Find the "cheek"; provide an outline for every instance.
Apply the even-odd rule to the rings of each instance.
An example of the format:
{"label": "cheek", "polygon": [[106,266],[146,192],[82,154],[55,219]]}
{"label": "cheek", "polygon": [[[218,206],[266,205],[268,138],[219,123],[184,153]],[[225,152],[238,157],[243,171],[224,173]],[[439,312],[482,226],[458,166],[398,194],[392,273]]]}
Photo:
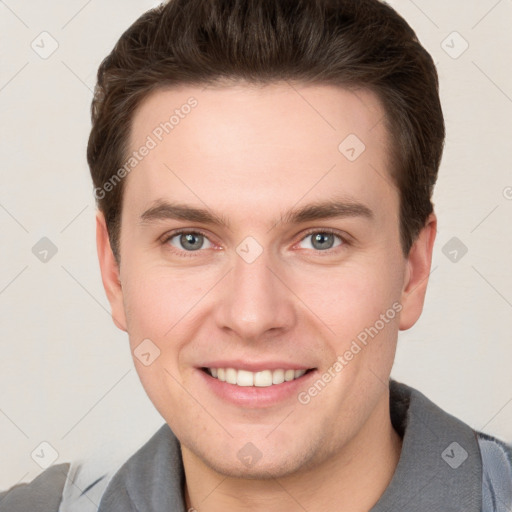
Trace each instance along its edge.
{"label": "cheek", "polygon": [[153,267],[147,265],[143,270],[132,273],[123,289],[128,326],[129,340],[135,367],[145,391],[159,412],[165,418],[169,410],[191,410],[190,400],[178,382],[184,382],[188,377],[181,360],[184,348],[193,337],[196,324],[194,318],[200,308],[194,307],[209,288],[207,278],[188,271],[182,275],[163,266]]}
{"label": "cheek", "polygon": [[353,338],[363,330],[375,324],[382,314],[394,306],[400,297],[400,289],[398,276],[393,272],[389,270],[392,266],[381,263],[372,262],[342,265],[303,274],[299,280],[296,275],[294,279],[297,284],[297,294],[308,309],[314,313],[314,317],[330,328],[327,334],[330,338],[334,337],[342,343]]}
{"label": "cheek", "polygon": [[187,322],[190,315],[194,313],[194,307],[211,287],[208,276],[188,270],[181,273],[164,267],[144,268],[143,275],[131,276],[124,290],[125,309],[127,313],[128,329],[131,335],[153,338],[162,342],[173,334],[174,329],[181,322]]}

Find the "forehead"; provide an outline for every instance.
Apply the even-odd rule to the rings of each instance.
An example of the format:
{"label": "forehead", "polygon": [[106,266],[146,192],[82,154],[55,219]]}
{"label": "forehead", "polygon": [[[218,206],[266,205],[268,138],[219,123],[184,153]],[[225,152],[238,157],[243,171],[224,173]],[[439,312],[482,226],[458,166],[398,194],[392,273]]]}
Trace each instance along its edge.
{"label": "forehead", "polygon": [[133,117],[130,138],[130,152],[139,152],[145,146],[149,148],[127,177],[124,205],[129,204],[131,211],[140,211],[153,201],[168,197],[196,205],[233,209],[246,213],[258,211],[262,214],[271,206],[277,208],[336,194],[374,203],[377,208],[396,207],[397,193],[389,176],[388,151],[389,138],[384,123],[384,110],[376,95],[367,90],[350,91],[339,87],[322,85],[297,86],[285,82],[265,86],[241,85],[210,88],[187,86],[153,92],[139,107]]}

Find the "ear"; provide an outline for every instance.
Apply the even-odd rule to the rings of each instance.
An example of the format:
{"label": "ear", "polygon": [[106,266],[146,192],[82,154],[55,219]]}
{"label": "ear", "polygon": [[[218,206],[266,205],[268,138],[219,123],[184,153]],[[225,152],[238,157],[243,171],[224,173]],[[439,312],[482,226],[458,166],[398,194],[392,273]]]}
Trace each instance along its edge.
{"label": "ear", "polygon": [[104,216],[102,212],[98,211],[96,215],[96,236],[97,250],[103,285],[112,310],[112,318],[116,326],[123,331],[127,331],[123,299],[123,294],[120,276],[120,270],[111,248]]}
{"label": "ear", "polygon": [[400,314],[400,322],[399,326],[400,330],[406,330],[412,327],[416,323],[420,316],[423,309],[424,302],[431,266],[433,247],[437,230],[437,218],[433,212],[429,217],[412,246],[407,259],[406,269],[401,301],[403,308]]}

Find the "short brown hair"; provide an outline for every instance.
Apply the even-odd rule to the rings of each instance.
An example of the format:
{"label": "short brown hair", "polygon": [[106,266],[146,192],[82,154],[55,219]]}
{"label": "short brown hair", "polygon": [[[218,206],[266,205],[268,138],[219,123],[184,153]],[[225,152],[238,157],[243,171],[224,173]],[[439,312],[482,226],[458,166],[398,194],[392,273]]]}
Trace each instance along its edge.
{"label": "short brown hair", "polygon": [[135,110],[154,89],[186,84],[193,85],[221,83],[225,81],[243,81],[254,84],[265,84],[284,80],[307,84],[337,85],[349,88],[366,88],[376,93],[384,106],[387,126],[393,142],[390,148],[391,176],[400,193],[400,233],[403,252],[406,256],[433,208],[431,199],[442,155],[445,132],[435,65],[407,22],[384,2],[373,0],[171,0],[146,12],[123,33],[112,51],[100,65],[91,109],[92,127],[88,143],[87,156],[98,206],[105,216],[112,250],[120,263],[119,244],[124,179],[105,194],[103,187],[126,161],[131,126]]}

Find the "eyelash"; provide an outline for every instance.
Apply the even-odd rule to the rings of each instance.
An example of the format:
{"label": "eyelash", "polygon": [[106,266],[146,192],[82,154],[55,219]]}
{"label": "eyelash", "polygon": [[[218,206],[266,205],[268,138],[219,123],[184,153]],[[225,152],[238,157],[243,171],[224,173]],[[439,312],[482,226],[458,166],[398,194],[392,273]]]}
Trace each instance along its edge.
{"label": "eyelash", "polygon": [[[189,229],[181,229],[172,232],[165,235],[162,241],[162,245],[166,245],[169,250],[175,254],[184,257],[193,257],[196,253],[201,251],[201,249],[194,251],[179,250],[167,243],[173,238],[182,234],[199,234],[209,239],[208,235],[200,229],[191,230]],[[342,243],[335,247],[321,251],[319,250],[315,251],[316,253],[320,254],[330,255],[334,252],[341,250],[350,244],[346,236],[341,235],[338,231],[330,228],[315,229],[313,228],[305,233],[300,239],[298,243],[302,241],[310,235],[320,233],[333,235],[339,238]]]}

